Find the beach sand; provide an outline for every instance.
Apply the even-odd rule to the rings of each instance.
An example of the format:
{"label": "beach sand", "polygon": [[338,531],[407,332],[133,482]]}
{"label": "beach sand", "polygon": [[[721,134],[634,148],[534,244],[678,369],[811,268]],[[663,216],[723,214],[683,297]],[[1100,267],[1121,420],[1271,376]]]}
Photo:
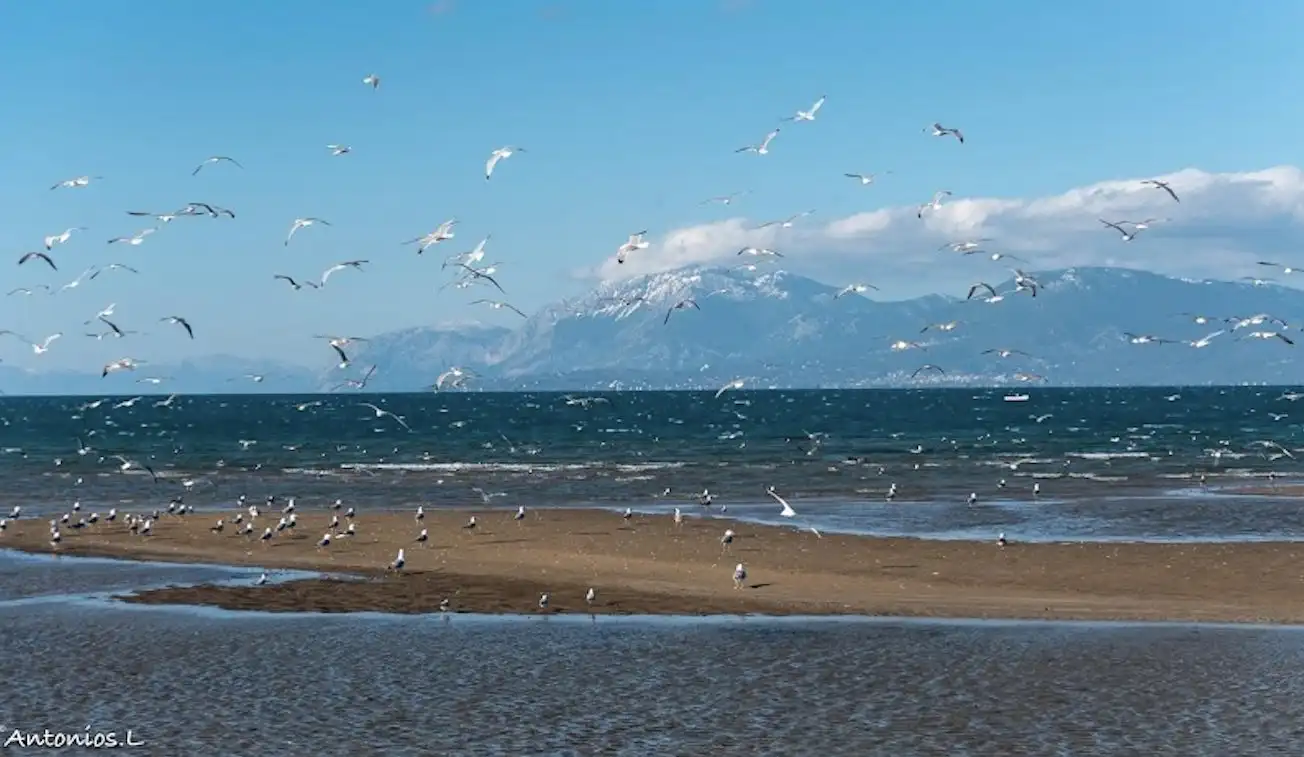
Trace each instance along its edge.
{"label": "beach sand", "polygon": [[[338,539],[327,549],[316,548],[332,513],[300,510],[297,528],[265,545],[234,534],[230,524],[222,535],[209,532],[217,516],[163,517],[149,537],[132,536],[121,523],[65,530],[59,554],[301,569],[358,575],[364,580],[310,579],[263,586],[169,588],[142,592],[127,601],[273,611],[374,611],[404,613],[436,612],[444,598],[456,612],[536,613],[540,593],[550,594],[549,612],[659,614],[842,614],[974,618],[1200,621],[1304,623],[1304,543],[1184,544],[1032,544],[856,537],[689,517],[678,527],[669,516],[635,515],[631,520],[600,510],[537,510],[517,524],[507,511],[432,511],[419,527],[412,513],[362,513],[357,520],[357,537]],[[0,547],[51,553],[45,520],[23,519],[0,535]],[[401,546],[406,549],[407,567],[401,576],[384,571]],[[735,590],[731,572],[738,561],[747,564],[747,587]],[[719,541],[726,527],[738,534],[727,550]],[[427,546],[413,542],[421,525],[430,531]],[[461,527],[473,513],[479,521],[473,532]],[[590,586],[598,595],[591,608],[583,598]],[[262,526],[277,519],[263,514]]]}

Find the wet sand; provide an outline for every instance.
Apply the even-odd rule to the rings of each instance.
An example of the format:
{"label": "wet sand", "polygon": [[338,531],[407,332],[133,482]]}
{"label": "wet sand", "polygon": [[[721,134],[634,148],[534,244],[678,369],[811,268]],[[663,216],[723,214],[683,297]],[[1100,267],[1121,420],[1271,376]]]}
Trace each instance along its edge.
{"label": "wet sand", "polygon": [[1304,497],[1304,483],[1292,482],[1277,485],[1261,484],[1250,485],[1222,490],[1222,492],[1240,495],[1252,495],[1282,497]]}
{"label": "wet sand", "polygon": [[[688,518],[678,527],[669,516],[636,515],[628,521],[613,513],[593,510],[534,510],[519,524],[505,511],[436,511],[418,525],[412,513],[361,513],[355,535],[317,549],[332,513],[300,510],[297,527],[266,544],[235,534],[229,524],[222,534],[210,532],[215,517],[193,515],[160,519],[150,537],[132,536],[120,522],[66,530],[57,551],[50,546],[46,521],[25,519],[9,525],[0,546],[31,552],[314,570],[352,575],[357,578],[297,580],[274,585],[178,587],[141,592],[126,601],[160,604],[192,604],[265,611],[436,613],[445,598],[453,612],[536,613],[540,593],[551,595],[547,612],[658,614],[842,614],[974,618],[1199,621],[1304,623],[1304,543],[1194,544],[1010,544],[826,535],[820,539],[808,531]],[[746,588],[734,589],[731,572],[738,561],[748,565]],[[384,570],[402,546],[408,563],[401,575]],[[738,533],[731,547],[722,547],[719,539],[727,527]],[[430,532],[425,546],[413,541],[421,526]],[[479,520],[475,530],[461,528],[471,513]],[[583,598],[590,586],[598,596],[590,607]],[[263,514],[260,525],[272,525],[276,519]]]}

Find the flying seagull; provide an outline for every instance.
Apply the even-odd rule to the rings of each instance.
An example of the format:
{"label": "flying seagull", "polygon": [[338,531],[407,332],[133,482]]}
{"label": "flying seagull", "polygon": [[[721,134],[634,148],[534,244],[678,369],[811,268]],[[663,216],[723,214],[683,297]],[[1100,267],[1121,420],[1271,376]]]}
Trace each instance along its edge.
{"label": "flying seagull", "polygon": [[821,96],[807,111],[799,110],[793,115],[782,119],[784,121],[792,121],[796,122],[803,121],[815,121],[816,115],[826,100],[826,96]]}
{"label": "flying seagull", "polygon": [[83,188],[89,185],[92,180],[99,180],[103,178],[99,176],[81,176],[59,182],[49,188],[52,190],[63,188]]}
{"label": "flying seagull", "polygon": [[496,166],[500,161],[511,157],[514,153],[527,151],[523,148],[510,146],[504,146],[493,151],[485,164],[485,178],[487,182],[490,179]]}
{"label": "flying seagull", "polygon": [[166,322],[183,327],[191,339],[194,339],[193,329],[186,319],[178,316],[168,316],[159,320],[162,322]]}
{"label": "flying seagull", "polygon": [[1150,180],[1144,180],[1140,183],[1165,191],[1175,202],[1180,202],[1180,198],[1171,187],[1169,183],[1159,180],[1152,179]]}
{"label": "flying seagull", "polygon": [[367,407],[373,410],[377,419],[385,417],[391,417],[405,429],[411,431],[410,427],[402,417],[390,412],[370,403],[360,403],[361,406]]}
{"label": "flying seagull", "polygon": [[663,321],[663,325],[667,325],[671,316],[675,311],[690,308],[696,309],[700,311],[698,304],[692,298],[686,298],[676,303],[669,308]]}
{"label": "flying seagull", "polygon": [[833,299],[838,299],[850,294],[862,294],[866,291],[871,289],[878,291],[877,287],[873,285],[860,283],[853,283],[843,288],[834,294]]}
{"label": "flying seagull", "polygon": [[778,127],[767,134],[760,144],[738,148],[735,152],[740,153],[752,152],[758,155],[765,155],[769,153],[769,145],[780,132]]}
{"label": "flying seagull", "polygon": [[982,243],[995,241],[989,238],[979,238],[976,239],[952,242],[945,244],[938,248],[940,250],[950,249],[952,251],[960,253],[981,252],[981,247]]}
{"label": "flying seagull", "polygon": [[362,79],[362,83],[371,87],[375,90],[379,88],[381,80],[379,76],[373,73],[371,73]]}
{"label": "flying seagull", "polygon": [[318,287],[321,288],[325,286],[330,275],[335,272],[343,270],[347,268],[353,268],[362,272],[362,265],[369,263],[369,260],[363,260],[356,260],[346,261],[333,265],[324,271],[318,283]]}
{"label": "flying seagull", "polygon": [[[867,173],[843,173],[844,177],[856,179],[863,186],[872,184],[876,179],[879,174]],[[884,171],[883,174],[891,174],[891,171]]]}
{"label": "flying seagull", "polygon": [[305,218],[296,218],[283,244],[287,246],[295,235],[298,230],[317,224],[330,226],[330,223],[322,219],[311,217]]}
{"label": "flying seagull", "polygon": [[243,166],[233,158],[225,156],[212,156],[201,162],[192,172],[192,176],[197,175],[205,166],[221,162],[228,162],[243,170]]}
{"label": "flying seagull", "polygon": [[305,285],[314,289],[320,288],[317,283],[310,281],[298,282],[290,276],[275,274],[273,278],[287,281],[295,291],[301,290]]}
{"label": "flying seagull", "polygon": [[352,148],[346,145],[338,144],[326,144],[326,149],[330,150],[332,156],[339,156],[347,154],[351,152]]}
{"label": "flying seagull", "polygon": [[953,136],[962,144],[966,141],[960,129],[943,127],[940,123],[934,123],[931,127],[931,135],[937,137]]}
{"label": "flying seagull", "polygon": [[783,257],[782,253],[772,249],[748,246],[744,247],[737,251],[736,255],[740,256],[744,255],[756,257]]}
{"label": "flying seagull", "polygon": [[45,248],[48,251],[58,244],[66,243],[70,238],[74,231],[79,231],[86,230],[85,227],[72,227],[64,230],[61,234],[46,236],[43,241]]}
{"label": "flying seagull", "polygon": [[792,228],[796,221],[813,214],[816,211],[812,209],[795,214],[785,219],[767,222],[754,227],[754,230],[759,230],[776,226],[780,228]]}
{"label": "flying seagull", "polygon": [[50,266],[52,270],[58,270],[56,265],[49,255],[43,252],[27,252],[20,257],[17,264],[21,265],[32,259],[39,259],[44,261]]}
{"label": "flying seagull", "polygon": [[630,234],[626,242],[618,247],[616,259],[618,264],[623,264],[630,253],[648,248],[649,243],[643,240],[648,231],[644,230],[633,234]]}
{"label": "flying seagull", "polygon": [[156,232],[158,228],[153,227],[144,229],[131,236],[119,237],[108,240],[109,244],[121,242],[134,246],[138,246],[143,243],[146,237]]}
{"label": "flying seagull", "polygon": [[921,373],[928,370],[932,370],[935,371],[941,375],[946,375],[945,370],[938,366],[933,364],[925,364],[916,369],[911,375],[911,379],[916,378]]}
{"label": "flying seagull", "polygon": [[931,201],[920,205],[917,211],[917,218],[922,219],[925,210],[938,211],[942,206],[942,198],[953,195],[950,190],[941,190],[935,193]]}
{"label": "flying seagull", "polygon": [[457,219],[453,218],[443,222],[433,231],[425,235],[407,241],[402,244],[418,244],[418,254],[422,254],[426,249],[441,242],[454,237],[453,227],[457,224]]}
{"label": "flying seagull", "polygon": [[503,301],[484,299],[478,299],[469,304],[483,304],[493,309],[508,309],[524,318],[528,318],[528,316],[513,305]]}
{"label": "flying seagull", "polygon": [[1128,243],[1134,239],[1139,228],[1135,228],[1130,232],[1121,225],[1117,223],[1110,222],[1103,219],[1097,219],[1106,227],[1111,228],[1117,231],[1121,234],[1121,240]]}
{"label": "flying seagull", "polygon": [[471,281],[480,280],[486,281],[492,285],[505,295],[505,291],[491,274],[493,268],[477,269],[469,265],[462,263],[456,264],[466,271],[466,275]]}

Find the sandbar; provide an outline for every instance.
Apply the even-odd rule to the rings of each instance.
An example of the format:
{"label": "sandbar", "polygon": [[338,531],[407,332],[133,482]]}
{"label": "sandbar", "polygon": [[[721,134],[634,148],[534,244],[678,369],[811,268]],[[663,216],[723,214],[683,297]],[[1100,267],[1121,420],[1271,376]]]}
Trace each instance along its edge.
{"label": "sandbar", "polygon": [[[720,520],[637,514],[627,520],[610,511],[589,509],[539,509],[516,522],[508,510],[433,510],[419,524],[413,512],[363,512],[356,519],[357,534],[318,548],[333,512],[299,508],[296,527],[265,543],[235,534],[229,519],[223,533],[210,531],[219,513],[162,517],[147,538],[131,534],[121,522],[64,530],[61,544],[52,549],[45,520],[22,518],[0,535],[0,546],[29,552],[307,570],[354,576],[349,580],[316,578],[257,586],[184,586],[151,590],[121,597],[139,603],[205,605],[240,610],[278,611],[432,613],[446,600],[448,611],[487,613],[862,615],[953,618],[1304,623],[1304,543],[1149,544],[1145,543],[997,543],[838,535]],[[739,561],[748,567],[746,587],[735,589],[731,573]],[[401,574],[386,570],[400,547],[406,549],[407,563]],[[737,533],[731,545],[720,544],[726,527]],[[261,515],[258,532],[280,516]],[[421,527],[430,533],[425,545],[414,541]],[[478,519],[476,529],[462,528],[472,514]],[[537,602],[544,592],[551,597],[546,611]],[[597,600],[584,601],[591,586]]]}

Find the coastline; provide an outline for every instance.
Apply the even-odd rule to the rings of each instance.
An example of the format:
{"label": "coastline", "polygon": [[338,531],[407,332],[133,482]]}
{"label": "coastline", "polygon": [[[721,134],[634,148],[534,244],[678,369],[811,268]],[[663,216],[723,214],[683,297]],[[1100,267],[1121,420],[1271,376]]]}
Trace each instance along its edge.
{"label": "coastline", "polygon": [[[333,513],[323,510],[300,511],[297,527],[266,544],[237,535],[229,524],[220,535],[210,531],[216,516],[164,517],[149,537],[132,536],[121,522],[66,530],[57,551],[49,546],[47,522],[26,519],[11,523],[0,539],[0,547],[34,553],[319,571],[356,577],[298,579],[261,586],[206,585],[148,590],[121,598],[133,603],[209,605],[233,610],[420,613],[438,612],[444,599],[452,612],[507,613],[854,615],[987,619],[1279,623],[1304,623],[1304,607],[1298,601],[1304,543],[1276,542],[1209,544],[1073,543],[1009,544],[835,535],[729,521],[688,518],[678,526],[670,516],[636,515],[628,521],[606,510],[534,510],[519,524],[504,510],[435,510],[418,525],[412,512],[363,513],[357,517],[357,536],[338,539],[326,550],[316,547]],[[406,550],[407,564],[401,576],[384,570],[400,547]],[[748,566],[747,588],[734,589],[731,570],[738,561]],[[737,533],[727,549],[719,541],[726,527]],[[423,526],[430,539],[424,547],[413,541]],[[461,528],[472,514],[477,517],[477,529]],[[537,606],[543,592],[551,597],[546,611]],[[583,597],[591,586],[597,595],[591,606]],[[276,520],[263,514],[259,531]]]}

